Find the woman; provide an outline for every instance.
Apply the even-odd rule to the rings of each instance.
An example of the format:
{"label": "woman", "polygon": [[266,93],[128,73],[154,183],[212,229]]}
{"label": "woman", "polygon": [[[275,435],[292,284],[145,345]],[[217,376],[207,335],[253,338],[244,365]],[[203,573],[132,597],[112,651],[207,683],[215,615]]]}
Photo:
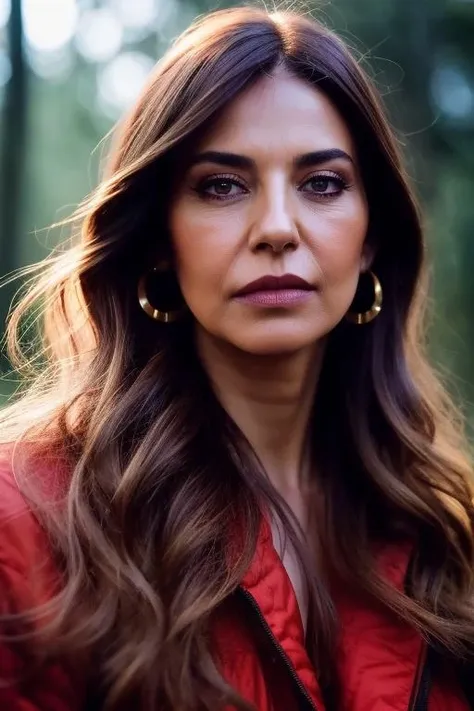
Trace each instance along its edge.
{"label": "woman", "polygon": [[419,219],[393,136],[373,87],[340,39],[317,23],[297,15],[242,8],[208,14],[182,35],[160,63],[136,106],[119,128],[106,175],[95,194],[81,209],[82,231],[72,248],[50,258],[10,320],[10,347],[19,364],[18,328],[39,302],[44,312],[40,375],[2,414],[3,460],[1,481],[2,667],[1,709],[72,711],[78,709],[218,709],[378,711],[466,711],[474,706],[469,684],[474,633],[472,472],[453,410],[422,354],[420,327],[423,303],[423,242]]}

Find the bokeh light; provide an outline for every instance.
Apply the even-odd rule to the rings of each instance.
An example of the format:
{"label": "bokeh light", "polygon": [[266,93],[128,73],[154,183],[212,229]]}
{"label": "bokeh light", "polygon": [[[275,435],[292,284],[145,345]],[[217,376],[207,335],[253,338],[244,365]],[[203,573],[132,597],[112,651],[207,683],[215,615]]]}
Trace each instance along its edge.
{"label": "bokeh light", "polygon": [[474,118],[474,87],[469,83],[468,79],[462,70],[457,66],[447,64],[438,68],[434,73],[431,86],[432,95],[436,104],[446,117],[455,120],[465,120],[470,118]]}
{"label": "bokeh light", "polygon": [[134,102],[143,87],[155,62],[146,54],[136,51],[129,51],[119,55],[111,61],[98,72],[97,79],[97,98],[100,109],[112,118],[116,118]]}
{"label": "bokeh light", "polygon": [[25,34],[28,43],[35,49],[42,51],[55,51],[67,44],[73,36],[77,25],[78,15],[78,9],[75,0],[23,0],[23,11]]}
{"label": "bokeh light", "polygon": [[11,5],[10,0],[0,0],[0,27],[5,26],[8,21],[10,15]]}
{"label": "bokeh light", "polygon": [[58,49],[45,52],[29,47],[27,51],[27,55],[28,63],[35,74],[40,77],[52,81],[65,81],[70,75],[74,68],[74,58],[69,44]]}
{"label": "bokeh light", "polygon": [[155,0],[109,0],[111,6],[115,9],[120,20],[125,27],[134,28],[145,28],[154,24],[158,14],[158,2]]}
{"label": "bokeh light", "polygon": [[84,12],[80,18],[75,38],[75,43],[78,50],[87,60],[98,62],[110,60],[119,52],[122,44],[122,26],[117,17],[109,8],[101,8]]}

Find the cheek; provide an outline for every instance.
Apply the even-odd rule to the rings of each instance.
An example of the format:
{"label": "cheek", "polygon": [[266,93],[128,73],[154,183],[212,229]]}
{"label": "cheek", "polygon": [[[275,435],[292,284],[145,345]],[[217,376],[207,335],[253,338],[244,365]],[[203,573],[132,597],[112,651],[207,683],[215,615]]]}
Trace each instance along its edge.
{"label": "cheek", "polygon": [[235,248],[235,240],[232,234],[232,223],[215,214],[211,217],[204,212],[189,209],[183,205],[173,210],[170,220],[170,227],[176,262],[177,275],[183,295],[189,306],[193,310],[221,293],[223,283],[234,258]]}
{"label": "cheek", "polygon": [[356,200],[351,208],[347,205],[339,210],[335,208],[325,214],[324,228],[319,231],[315,240],[315,255],[321,274],[321,305],[328,318],[337,323],[349,309],[356,293],[360,274],[363,266],[364,246],[368,228],[368,211],[364,204],[361,200]]}
{"label": "cheek", "polygon": [[324,228],[319,231],[315,243],[316,256],[322,272],[324,280],[328,284],[344,283],[347,279],[351,282],[357,279],[362,266],[362,259],[368,227],[368,211],[362,200],[356,200],[353,205],[336,208],[326,216]]}

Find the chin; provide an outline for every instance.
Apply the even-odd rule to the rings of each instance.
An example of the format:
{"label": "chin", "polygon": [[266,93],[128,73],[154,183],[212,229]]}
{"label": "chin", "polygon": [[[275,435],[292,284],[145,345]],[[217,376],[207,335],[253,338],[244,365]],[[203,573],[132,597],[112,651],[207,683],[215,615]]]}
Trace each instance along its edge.
{"label": "chin", "polygon": [[313,347],[327,335],[323,333],[315,333],[312,338],[308,333],[283,332],[263,333],[259,334],[254,332],[251,334],[246,334],[236,338],[236,333],[232,339],[232,344],[240,350],[253,355],[270,356],[276,356],[289,355]]}

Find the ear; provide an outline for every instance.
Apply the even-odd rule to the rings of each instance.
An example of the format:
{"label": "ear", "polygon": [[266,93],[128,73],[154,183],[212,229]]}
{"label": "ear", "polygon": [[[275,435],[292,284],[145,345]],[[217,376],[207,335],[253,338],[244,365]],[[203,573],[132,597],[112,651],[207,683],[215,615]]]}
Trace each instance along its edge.
{"label": "ear", "polygon": [[376,251],[374,245],[370,241],[366,239],[361,253],[360,266],[360,273],[364,273],[370,270],[372,266],[375,256]]}

